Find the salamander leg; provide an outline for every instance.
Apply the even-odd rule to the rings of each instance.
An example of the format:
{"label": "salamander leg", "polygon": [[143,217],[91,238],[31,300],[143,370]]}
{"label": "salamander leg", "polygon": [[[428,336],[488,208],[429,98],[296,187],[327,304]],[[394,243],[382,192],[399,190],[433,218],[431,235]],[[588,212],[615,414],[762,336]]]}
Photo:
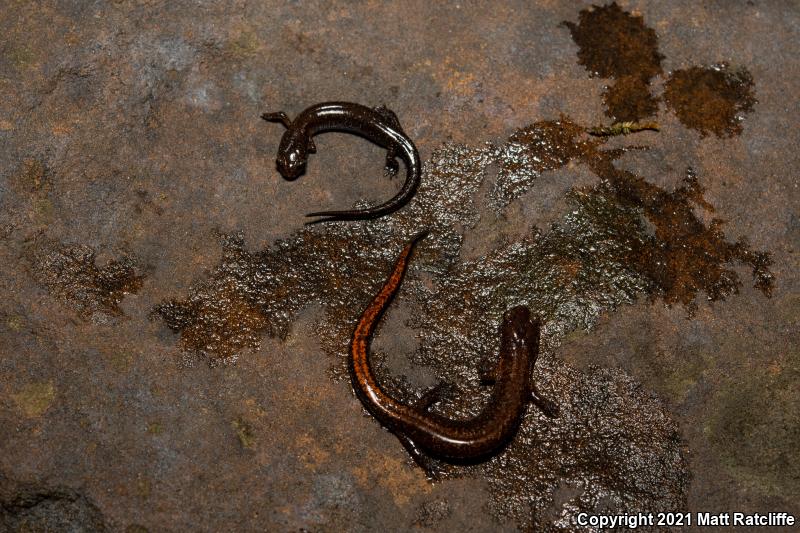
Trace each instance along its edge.
{"label": "salamander leg", "polygon": [[385,166],[384,173],[389,179],[393,179],[397,174],[399,170],[399,165],[396,158],[396,146],[390,146],[387,150]]}
{"label": "salamander leg", "polygon": [[399,131],[402,131],[402,127],[400,123],[399,119],[396,114],[384,105],[373,108],[375,112],[382,116],[386,123],[393,128]]}
{"label": "salamander leg", "polygon": [[454,385],[442,382],[427,391],[417,400],[413,403],[413,407],[421,411],[426,411],[435,404],[450,395],[455,389]]}
{"label": "salamander leg", "polygon": [[556,403],[542,396],[535,386],[531,386],[531,402],[535,404],[548,418],[558,418],[560,409]]}
{"label": "salamander leg", "polygon": [[425,471],[427,478],[431,481],[439,481],[441,478],[444,472],[435,460],[422,453],[417,447],[415,443],[406,435],[397,433],[396,435],[416,464]]}
{"label": "salamander leg", "polygon": [[[388,125],[399,132],[403,131],[399,120],[396,114],[384,105],[382,105],[374,108],[374,111],[380,115]],[[395,146],[388,146],[387,151],[385,169],[385,173],[390,179],[395,177],[399,170],[399,165],[396,159],[397,147]]]}
{"label": "salamander leg", "polygon": [[260,117],[266,121],[279,122],[284,125],[287,129],[291,127],[291,121],[288,117],[285,112],[279,111],[280,112],[264,113]]}

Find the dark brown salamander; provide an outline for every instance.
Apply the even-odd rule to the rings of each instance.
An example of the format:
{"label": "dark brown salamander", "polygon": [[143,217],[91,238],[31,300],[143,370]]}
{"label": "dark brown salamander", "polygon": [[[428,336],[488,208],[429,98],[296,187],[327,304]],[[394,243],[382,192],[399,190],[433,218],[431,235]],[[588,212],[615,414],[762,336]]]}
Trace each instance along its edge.
{"label": "dark brown salamander", "polygon": [[525,306],[516,306],[505,313],[500,331],[501,343],[499,360],[490,372],[484,372],[483,382],[495,382],[490,399],[481,413],[469,420],[453,420],[426,410],[440,399],[443,385],[429,391],[414,405],[405,405],[388,396],[377,383],[369,362],[370,339],[380,318],[399,288],[415,244],[426,235],[422,232],[404,247],[387,282],[365,310],[355,330],[351,345],[350,367],[353,387],[366,409],[386,427],[395,433],[417,462],[424,467],[428,466],[421,454],[453,462],[468,462],[487,458],[499,450],[514,436],[529,401],[535,403],[547,416],[556,417],[558,412],[557,406],[541,396],[531,382],[531,376],[538,354],[540,329],[539,322]]}
{"label": "dark brown salamander", "polygon": [[344,102],[327,102],[308,107],[292,122],[284,112],[263,113],[262,119],[281,122],[287,129],[280,142],[276,161],[277,169],[286,180],[295,180],[304,172],[309,153],[317,152],[312,137],[319,133],[329,131],[341,131],[357,134],[387,149],[386,168],[391,177],[398,171],[398,164],[395,157],[399,156],[404,160],[407,171],[406,180],[401,189],[394,197],[382,204],[364,209],[307,213],[307,217],[320,216],[326,217],[310,223],[340,220],[356,220],[376,218],[396,211],[408,202],[415,193],[420,181],[421,165],[417,149],[409,137],[404,133],[396,115],[384,106],[373,109],[359,104]]}

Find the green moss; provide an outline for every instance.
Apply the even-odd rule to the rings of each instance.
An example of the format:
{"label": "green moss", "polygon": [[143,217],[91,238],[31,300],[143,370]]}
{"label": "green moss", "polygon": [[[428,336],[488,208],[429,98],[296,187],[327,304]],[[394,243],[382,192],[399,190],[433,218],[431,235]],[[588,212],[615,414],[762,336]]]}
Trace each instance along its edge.
{"label": "green moss", "polygon": [[230,54],[235,57],[242,58],[253,54],[258,50],[260,43],[255,32],[249,31],[242,31],[236,39],[229,41],[227,47]]}
{"label": "green moss", "polygon": [[33,418],[41,416],[48,408],[52,402],[55,396],[55,389],[51,381],[44,383],[33,383],[26,385],[18,394],[12,394],[12,398],[17,406],[27,418]]}
{"label": "green moss", "polygon": [[26,46],[13,47],[7,50],[5,55],[8,61],[18,69],[23,69],[29,66],[35,62],[36,58],[35,54]]}
{"label": "green moss", "polygon": [[7,317],[6,323],[8,328],[14,331],[19,331],[22,327],[24,322],[22,316],[18,315],[11,315]]}
{"label": "green moss", "polygon": [[242,446],[247,449],[252,449],[255,445],[255,437],[251,425],[246,421],[240,417],[231,422],[231,424],[235,431]]}
{"label": "green moss", "polygon": [[54,215],[54,207],[50,199],[46,197],[39,197],[34,200],[32,204],[33,214],[38,223],[45,224],[52,222]]}
{"label": "green moss", "polygon": [[114,352],[110,357],[109,361],[114,369],[121,372],[127,371],[130,367],[133,361],[133,357],[131,354],[122,352]]}
{"label": "green moss", "polygon": [[691,357],[686,357],[682,353],[678,358],[676,353],[676,357],[669,366],[663,368],[661,375],[661,383],[660,392],[677,404],[682,403],[691,389],[695,386],[699,378],[708,367],[712,365],[713,358],[705,354],[695,354]]}
{"label": "green moss", "polygon": [[800,449],[797,445],[800,440],[800,395],[797,387],[800,382],[800,369],[796,353],[777,373],[764,371],[747,374],[747,379],[732,381],[722,388],[716,399],[716,406],[708,410],[717,414],[704,428],[723,465],[730,475],[740,482],[766,495],[786,497],[800,500]]}
{"label": "green moss", "polygon": [[139,497],[143,499],[149,498],[151,491],[151,484],[149,479],[145,478],[140,476],[136,483],[136,492]]}

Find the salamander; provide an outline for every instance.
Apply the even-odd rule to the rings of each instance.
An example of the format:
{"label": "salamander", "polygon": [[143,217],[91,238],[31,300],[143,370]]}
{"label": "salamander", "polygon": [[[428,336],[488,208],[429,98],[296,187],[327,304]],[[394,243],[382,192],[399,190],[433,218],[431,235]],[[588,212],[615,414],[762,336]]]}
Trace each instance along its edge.
{"label": "salamander", "polygon": [[478,415],[468,420],[455,420],[427,411],[431,406],[441,399],[448,387],[441,384],[426,392],[415,404],[409,405],[400,402],[389,396],[377,382],[370,364],[370,341],[380,318],[386,310],[400,287],[415,245],[425,236],[425,231],[412,239],[402,250],[387,281],[363,312],[352,337],[349,360],[352,383],[356,394],[370,414],[397,436],[418,464],[429,470],[426,456],[451,462],[472,462],[486,459],[504,447],[514,435],[529,402],[533,402],[549,417],[558,417],[558,406],[540,394],[531,382],[531,375],[538,356],[540,329],[540,323],[525,306],[517,306],[505,311],[500,330],[500,355],[496,364],[484,364],[482,382],[494,385],[488,403]]}
{"label": "salamander", "polygon": [[281,139],[276,160],[277,169],[284,179],[292,181],[304,173],[309,153],[317,152],[312,137],[316,134],[329,131],[341,131],[357,134],[387,149],[386,168],[389,175],[393,176],[399,167],[395,156],[403,158],[407,172],[406,180],[398,193],[391,199],[377,206],[361,209],[308,213],[306,217],[325,217],[308,223],[342,220],[354,220],[371,219],[386,215],[399,209],[409,201],[418,188],[421,174],[421,164],[418,152],[413,142],[404,132],[396,115],[384,106],[370,108],[356,103],[340,102],[326,102],[311,106],[298,115],[292,122],[283,111],[262,114],[263,120],[281,122],[287,129]]}

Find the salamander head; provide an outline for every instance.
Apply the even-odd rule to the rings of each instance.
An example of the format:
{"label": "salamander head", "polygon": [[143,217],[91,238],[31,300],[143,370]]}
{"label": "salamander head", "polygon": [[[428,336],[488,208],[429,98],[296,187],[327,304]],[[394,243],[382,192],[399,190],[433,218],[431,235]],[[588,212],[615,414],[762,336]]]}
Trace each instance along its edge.
{"label": "salamander head", "polygon": [[300,139],[296,139],[291,136],[285,135],[281,142],[278,152],[276,163],[277,169],[284,179],[292,181],[296,179],[304,173],[309,152],[307,143]]}
{"label": "salamander head", "polygon": [[504,333],[510,336],[509,340],[519,347],[533,350],[534,358],[538,355],[538,349],[540,329],[540,323],[537,317],[532,315],[529,308],[525,306],[517,306],[508,310],[504,313],[503,322]]}

